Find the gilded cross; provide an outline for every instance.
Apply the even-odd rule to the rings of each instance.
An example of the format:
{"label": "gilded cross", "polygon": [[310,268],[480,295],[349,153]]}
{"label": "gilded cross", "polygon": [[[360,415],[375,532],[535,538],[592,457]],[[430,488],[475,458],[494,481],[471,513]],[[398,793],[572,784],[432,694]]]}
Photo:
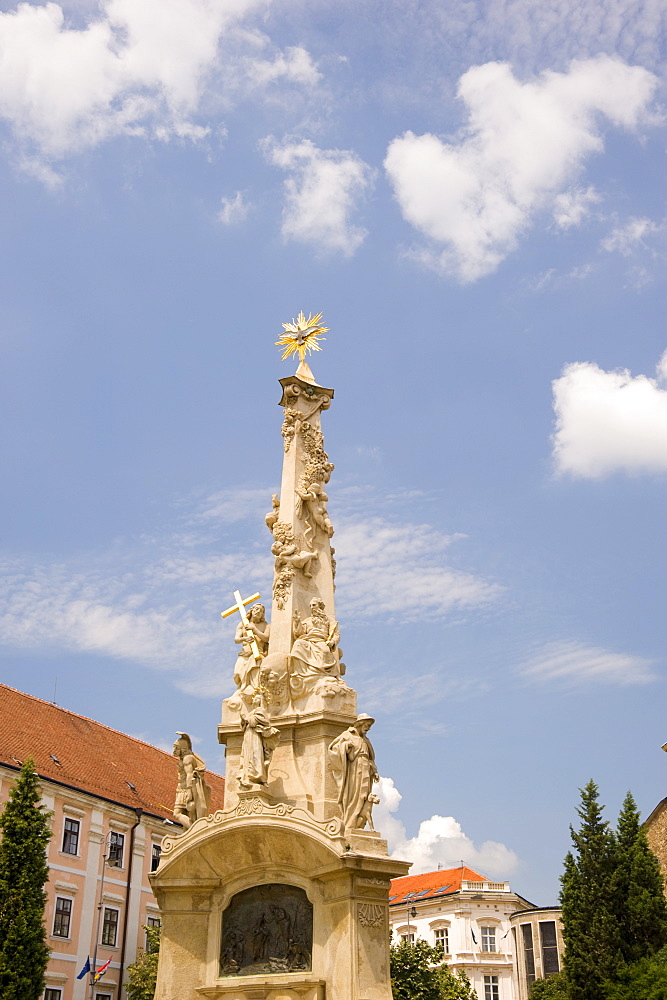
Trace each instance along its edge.
{"label": "gilded cross", "polygon": [[251,647],[255,660],[259,662],[262,658],[256,639],[247,616],[245,606],[253,603],[262,596],[257,593],[246,599],[242,599],[241,593],[235,590],[234,595],[236,603],[225,611],[221,612],[221,617],[226,618],[238,611],[242,620],[246,637]]}

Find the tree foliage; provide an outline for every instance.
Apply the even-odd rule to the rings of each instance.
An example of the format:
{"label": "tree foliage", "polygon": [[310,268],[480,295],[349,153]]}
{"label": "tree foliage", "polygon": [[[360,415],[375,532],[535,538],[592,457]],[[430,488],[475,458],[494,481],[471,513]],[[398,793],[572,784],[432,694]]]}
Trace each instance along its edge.
{"label": "tree foliage", "polygon": [[657,858],[649,847],[632,793],[628,792],[618,821],[616,837],[617,860],[614,879],[615,891],[615,903],[618,915],[621,949],[625,962],[632,962],[652,956],[667,943],[667,902],[664,895],[664,881]]}
{"label": "tree foliage", "polygon": [[49,873],[45,850],[52,835],[50,823],[51,814],[40,804],[41,794],[38,776],[34,773],[34,762],[28,758],[24,763],[0,817],[0,963],[0,997],[4,1000],[38,1000],[44,990],[45,972],[49,956],[44,926],[45,888]]}
{"label": "tree foliage", "polygon": [[392,993],[394,1000],[477,1000],[477,995],[473,989],[467,976],[463,973],[453,974],[446,966],[442,965],[442,951],[429,945],[424,940],[419,940],[413,945],[405,941],[390,948]]}
{"label": "tree foliage", "polygon": [[569,996],[565,974],[561,972],[544,979],[537,979],[533,984],[529,996],[529,1000],[569,1000]]}
{"label": "tree foliage", "polygon": [[[664,882],[657,859],[650,850],[633,796],[627,793],[614,834],[603,819],[596,786],[591,780],[581,792],[581,803],[578,812],[582,823],[578,831],[571,828],[574,849],[565,859],[561,896],[565,945],[564,966],[568,1000],[667,1000],[667,902],[664,895]],[[551,997],[551,993],[538,991],[530,996]],[[553,993],[554,1000],[561,994]]]}
{"label": "tree foliage", "polygon": [[650,957],[629,964],[620,971],[615,982],[606,984],[604,995],[605,1000],[667,1000],[667,947]]}
{"label": "tree foliage", "polygon": [[150,927],[145,927],[147,938],[147,950],[141,950],[135,962],[127,967],[128,981],[126,985],[126,990],[129,1000],[153,1000],[156,984],[159,955],[160,931],[159,927]]}
{"label": "tree foliage", "polygon": [[602,815],[602,808],[598,801],[598,788],[591,780],[581,791],[581,805],[577,811],[581,821],[579,830],[570,829],[575,852],[567,854],[562,882],[561,899],[564,937],[566,944],[564,963],[570,1000],[601,1000],[603,981],[613,980],[622,960],[620,944],[620,931],[615,890],[615,873],[617,856],[615,839]]}

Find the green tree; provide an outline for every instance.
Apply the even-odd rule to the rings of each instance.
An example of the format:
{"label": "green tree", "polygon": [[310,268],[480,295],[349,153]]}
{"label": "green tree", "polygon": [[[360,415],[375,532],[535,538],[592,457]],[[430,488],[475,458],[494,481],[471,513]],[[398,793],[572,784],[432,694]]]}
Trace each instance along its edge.
{"label": "green tree", "polygon": [[615,982],[606,984],[603,995],[605,1000],[667,1000],[667,949],[663,949],[651,957],[634,962],[621,969]]}
{"label": "green tree", "polygon": [[40,803],[41,795],[38,777],[34,772],[34,762],[27,758],[9,794],[9,799],[0,815],[0,960],[0,997],[4,1000],[38,1000],[44,991],[45,972],[49,956],[44,927],[45,886],[49,873],[46,857],[46,849],[51,836],[50,814]]}
{"label": "green tree", "polygon": [[614,876],[615,904],[618,916],[621,951],[626,962],[634,962],[653,955],[667,943],[667,902],[664,895],[664,881],[657,858],[650,849],[633,796],[628,791],[618,821],[616,838],[617,860]]}
{"label": "green tree", "polygon": [[529,996],[530,1000],[569,1000],[569,995],[565,973],[561,972],[544,979],[537,979],[533,984]]}
{"label": "green tree", "polygon": [[447,966],[443,966],[438,972],[438,976],[441,1000],[478,1000],[478,996],[465,972],[460,970],[453,974]]}
{"label": "green tree", "polygon": [[392,993],[394,1000],[477,1000],[477,996],[465,974],[453,974],[446,966],[442,966],[442,951],[438,948],[432,947],[422,940],[418,940],[414,945],[404,941],[390,948]]}
{"label": "green tree", "polygon": [[622,962],[614,880],[617,861],[616,842],[607,822],[602,819],[602,808],[598,801],[598,788],[592,780],[581,790],[581,804],[577,811],[581,821],[579,830],[570,829],[574,850],[566,856],[561,893],[563,932],[566,946],[564,964],[570,1000],[601,1000],[603,982],[613,980]]}
{"label": "green tree", "polygon": [[146,927],[147,941],[147,950],[142,950],[134,963],[129,966],[127,970],[129,979],[126,985],[126,990],[129,1000],[153,1000],[156,985],[160,938],[160,927]]}

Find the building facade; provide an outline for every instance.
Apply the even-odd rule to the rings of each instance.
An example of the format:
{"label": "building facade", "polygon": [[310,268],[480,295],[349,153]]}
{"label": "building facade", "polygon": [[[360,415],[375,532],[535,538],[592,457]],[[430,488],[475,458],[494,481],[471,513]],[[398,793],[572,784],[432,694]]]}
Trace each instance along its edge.
{"label": "building facade", "polygon": [[390,892],[390,921],[394,941],[405,940],[413,942],[419,939],[441,949],[448,966],[453,971],[464,970],[481,1000],[519,1000],[514,975],[514,955],[510,919],[514,911],[530,909],[532,904],[511,890],[509,882],[492,882],[472,869],[462,866],[455,869],[444,870],[393,880]]}
{"label": "building facade", "polygon": [[[172,813],[177,783],[177,761],[171,754],[52,704],[0,684],[0,807],[6,799],[23,761],[31,756],[41,780],[42,801],[52,813],[53,835],[47,852],[50,871],[45,916],[47,943],[51,950],[43,1000],[120,1000],[126,970],[146,943],[145,926],[159,925],[159,912],[147,875],[158,867],[163,834],[174,829]],[[211,787],[211,811],[223,806],[224,778],[206,771],[206,780]],[[90,993],[90,977],[76,978],[88,959],[99,968],[109,961],[108,969]]]}
{"label": "building facade", "polygon": [[535,907],[525,910],[520,910],[512,914],[510,919],[516,970],[517,1000],[528,1000],[533,982],[537,979],[546,978],[561,971],[563,965],[564,943],[562,932],[561,911],[559,907]]}

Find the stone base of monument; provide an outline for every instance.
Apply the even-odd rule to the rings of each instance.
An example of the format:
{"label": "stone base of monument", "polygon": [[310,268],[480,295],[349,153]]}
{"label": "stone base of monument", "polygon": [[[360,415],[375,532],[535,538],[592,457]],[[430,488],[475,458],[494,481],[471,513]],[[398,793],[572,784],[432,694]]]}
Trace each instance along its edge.
{"label": "stone base of monument", "polygon": [[384,840],[372,831],[343,832],[339,819],[318,820],[306,808],[268,801],[265,794],[242,793],[234,808],[200,819],[183,835],[164,838],[160,867],[150,878],[161,908],[162,934],[155,1000],[196,1000],[200,997],[223,1000],[390,1000],[388,891],[391,879],[406,874],[409,864],[388,858]]}

